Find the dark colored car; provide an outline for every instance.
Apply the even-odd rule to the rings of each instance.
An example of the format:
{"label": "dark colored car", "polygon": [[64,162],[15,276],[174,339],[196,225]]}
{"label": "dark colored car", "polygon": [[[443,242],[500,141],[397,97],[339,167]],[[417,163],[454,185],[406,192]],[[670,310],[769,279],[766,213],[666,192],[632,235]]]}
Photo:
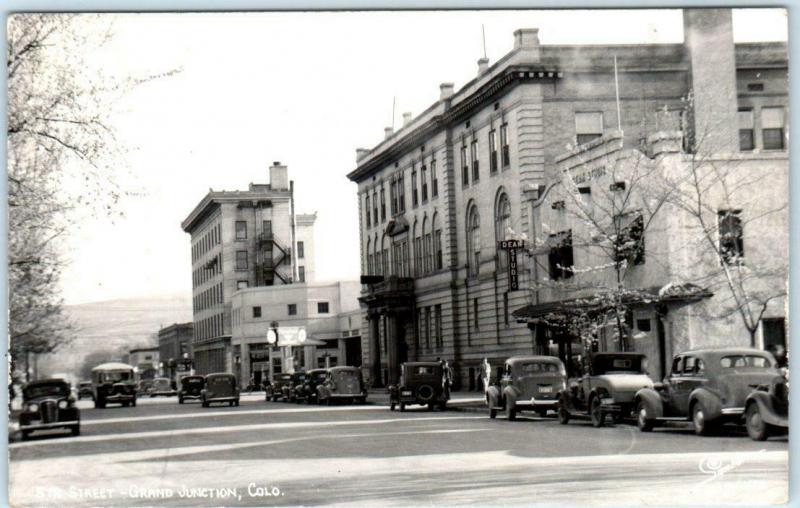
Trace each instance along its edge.
{"label": "dark colored car", "polygon": [[311,404],[318,401],[318,397],[317,388],[319,384],[324,383],[327,378],[328,369],[314,369],[307,372],[303,384],[296,385],[294,391],[295,401],[300,402],[304,401],[309,404]]}
{"label": "dark colored car", "polygon": [[240,396],[236,378],[234,375],[226,373],[213,373],[205,376],[205,386],[201,392],[201,402],[203,407],[208,407],[212,403],[227,403],[231,406],[239,406]]}
{"label": "dark colored car", "polygon": [[176,390],[173,389],[170,380],[167,378],[155,378],[152,384],[152,388],[149,393],[149,397],[166,396],[172,396],[176,395]]}
{"label": "dark colored car", "polygon": [[606,416],[611,415],[615,422],[630,416],[635,406],[635,396],[642,388],[652,388],[654,384],[646,372],[647,363],[645,354],[632,352],[602,352],[589,355],[588,372],[578,380],[570,382],[570,386],[558,394],[558,415],[560,423],[567,424],[571,417],[590,417],[593,425],[599,427],[605,425]]}
{"label": "dark colored car", "polygon": [[363,381],[362,373],[360,368],[347,366],[337,366],[329,369],[324,383],[317,385],[318,399],[319,403],[329,405],[335,401],[348,401],[354,403],[365,403],[367,396],[367,391]]}
{"label": "dark colored car", "polygon": [[782,375],[774,377],[769,384],[758,385],[745,401],[745,421],[748,433],[753,440],[762,441],[773,435],[784,435],[788,430],[788,405],[789,381]]}
{"label": "dark colored car", "polygon": [[187,400],[202,400],[202,391],[205,386],[205,377],[198,375],[189,375],[181,378],[180,383],[180,387],[178,393],[178,400],[181,405]]}
{"label": "dark colored car", "polygon": [[394,410],[397,405],[403,412],[408,404],[427,405],[430,411],[436,406],[444,410],[449,399],[449,382],[450,376],[445,372],[444,365],[439,362],[406,362],[401,365],[401,373],[399,385],[393,385],[389,387],[390,403],[390,409]]}
{"label": "dark colored car", "polygon": [[79,383],[78,392],[78,399],[89,398],[93,398],[92,385],[91,381],[84,381]]}
{"label": "dark colored car", "polygon": [[641,390],[636,394],[637,424],[642,431],[649,431],[662,422],[670,420],[692,421],[698,435],[710,434],[718,425],[728,422],[741,421],[745,410],[745,402],[755,386],[769,384],[774,377],[779,375],[774,359],[770,353],[761,350],[740,348],[736,349],[712,349],[683,352],[674,357],[670,373],[663,381],[650,388]]}
{"label": "dark colored car", "polygon": [[288,373],[283,373],[275,375],[275,376],[272,382],[266,388],[265,400],[276,402],[279,398],[283,398],[284,394],[284,386],[288,385],[292,380],[292,374]]}
{"label": "dark colored car", "polygon": [[556,357],[546,356],[526,356],[524,357],[513,357],[506,360],[500,385],[491,386],[487,391],[487,402],[490,417],[495,418],[498,410],[505,410],[508,420],[514,420],[518,411],[535,411],[541,416],[546,416],[549,409],[557,410],[558,394],[566,388],[566,370],[561,360]]}
{"label": "dark colored car", "polygon": [[137,393],[134,381],[134,370],[132,366],[126,364],[113,362],[99,365],[92,369],[92,381],[94,401],[96,408],[105,408],[108,403],[118,403],[125,407],[130,406],[136,406],[136,399]]}
{"label": "dark colored car", "polygon": [[282,396],[284,401],[297,402],[298,388],[303,386],[306,380],[307,376],[305,372],[296,372],[291,374],[290,382],[282,386]]}
{"label": "dark colored car", "polygon": [[23,441],[28,439],[31,433],[38,430],[45,430],[61,428],[70,430],[71,434],[76,436],[80,434],[80,411],[74,404],[75,400],[72,396],[70,385],[62,379],[44,379],[28,383],[23,389],[23,409],[19,417],[19,425]]}

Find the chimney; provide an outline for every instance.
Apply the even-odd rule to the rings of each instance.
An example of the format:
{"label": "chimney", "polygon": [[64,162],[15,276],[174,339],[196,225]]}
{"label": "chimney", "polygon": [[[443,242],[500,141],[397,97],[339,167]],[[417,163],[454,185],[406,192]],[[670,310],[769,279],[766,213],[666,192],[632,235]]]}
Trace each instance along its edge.
{"label": "chimney", "polygon": [[385,135],[385,139],[387,139],[392,136],[393,132],[393,127],[385,127],[384,129]]}
{"label": "chimney", "polygon": [[693,106],[690,115],[688,137],[692,150],[708,154],[715,153],[727,153],[738,151],[737,97],[735,53],[733,38],[731,9],[714,9],[698,8],[683,10],[684,32],[684,44],[690,67],[690,80],[693,97]]}
{"label": "chimney", "polygon": [[449,99],[453,95],[454,91],[454,83],[441,83],[440,86],[440,100],[444,100]]}
{"label": "chimney", "polygon": [[283,165],[278,161],[275,161],[269,169],[270,179],[270,188],[273,190],[289,190],[288,177],[288,171],[287,166]]}
{"label": "chimney", "polygon": [[411,122],[412,118],[412,113],[410,112],[404,112],[403,115],[403,127],[406,127]]}
{"label": "chimney", "polygon": [[521,50],[526,52],[532,60],[538,61],[540,58],[541,49],[538,34],[538,28],[522,28],[524,29],[519,29],[514,32],[514,50]]}
{"label": "chimney", "polygon": [[367,156],[370,151],[369,149],[363,148],[357,148],[356,151],[356,163],[360,162],[363,158]]}
{"label": "chimney", "polygon": [[489,59],[484,57],[485,58],[480,58],[478,61],[478,75],[480,76],[484,74],[488,71],[489,65]]}

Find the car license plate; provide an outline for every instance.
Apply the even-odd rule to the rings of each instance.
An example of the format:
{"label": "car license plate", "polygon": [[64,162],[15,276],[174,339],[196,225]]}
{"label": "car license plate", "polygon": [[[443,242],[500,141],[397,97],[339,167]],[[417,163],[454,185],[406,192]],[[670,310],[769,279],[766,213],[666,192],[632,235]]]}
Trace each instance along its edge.
{"label": "car license plate", "polygon": [[402,391],[402,395],[407,396],[408,396],[412,395],[412,391]]}
{"label": "car license plate", "polygon": [[552,393],[552,386],[543,386],[539,387],[539,392],[542,393]]}

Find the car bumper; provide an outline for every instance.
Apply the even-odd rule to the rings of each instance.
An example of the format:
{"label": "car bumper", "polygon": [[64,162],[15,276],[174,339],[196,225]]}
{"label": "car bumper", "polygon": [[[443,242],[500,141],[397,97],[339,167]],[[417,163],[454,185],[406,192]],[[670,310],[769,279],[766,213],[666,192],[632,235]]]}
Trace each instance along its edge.
{"label": "car bumper", "polygon": [[19,430],[38,430],[56,428],[67,427],[71,427],[80,424],[79,420],[74,420],[70,421],[65,421],[45,423],[32,423],[25,425],[19,424]]}
{"label": "car bumper", "polygon": [[201,399],[202,397],[201,395],[185,394],[178,394],[184,399]]}
{"label": "car bumper", "polygon": [[221,397],[207,398],[205,401],[210,403],[215,402],[222,402],[237,401],[240,399],[239,396],[233,396],[229,397]]}
{"label": "car bumper", "polygon": [[542,399],[532,398],[528,400],[516,401],[515,407],[522,409],[528,408],[532,409],[537,408],[551,408],[555,409],[558,403],[557,399]]}
{"label": "car bumper", "polygon": [[135,394],[116,394],[112,395],[108,395],[104,396],[105,402],[110,402],[129,401],[135,399]]}
{"label": "car bumper", "polygon": [[[350,394],[338,393],[331,393],[329,398],[359,398],[363,397],[366,398],[367,394],[363,393],[354,393]],[[413,399],[413,397],[407,397],[405,398],[409,398]],[[405,400],[403,399],[401,398],[401,400]]]}
{"label": "car bumper", "polygon": [[740,416],[744,414],[744,407],[733,407],[731,408],[725,408],[721,409],[721,413],[720,414],[724,416]]}

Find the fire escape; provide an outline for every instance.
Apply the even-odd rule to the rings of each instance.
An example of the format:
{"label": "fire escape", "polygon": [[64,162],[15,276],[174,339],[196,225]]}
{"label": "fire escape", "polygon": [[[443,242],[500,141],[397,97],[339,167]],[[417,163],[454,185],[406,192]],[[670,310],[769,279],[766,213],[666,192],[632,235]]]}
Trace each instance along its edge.
{"label": "fire escape", "polygon": [[291,264],[291,249],[285,246],[286,244],[279,240],[270,229],[259,234],[258,239],[258,261],[256,264],[256,284],[259,286],[270,286],[275,284],[276,277],[284,284],[288,284],[292,283],[291,271],[281,273],[280,268]]}

